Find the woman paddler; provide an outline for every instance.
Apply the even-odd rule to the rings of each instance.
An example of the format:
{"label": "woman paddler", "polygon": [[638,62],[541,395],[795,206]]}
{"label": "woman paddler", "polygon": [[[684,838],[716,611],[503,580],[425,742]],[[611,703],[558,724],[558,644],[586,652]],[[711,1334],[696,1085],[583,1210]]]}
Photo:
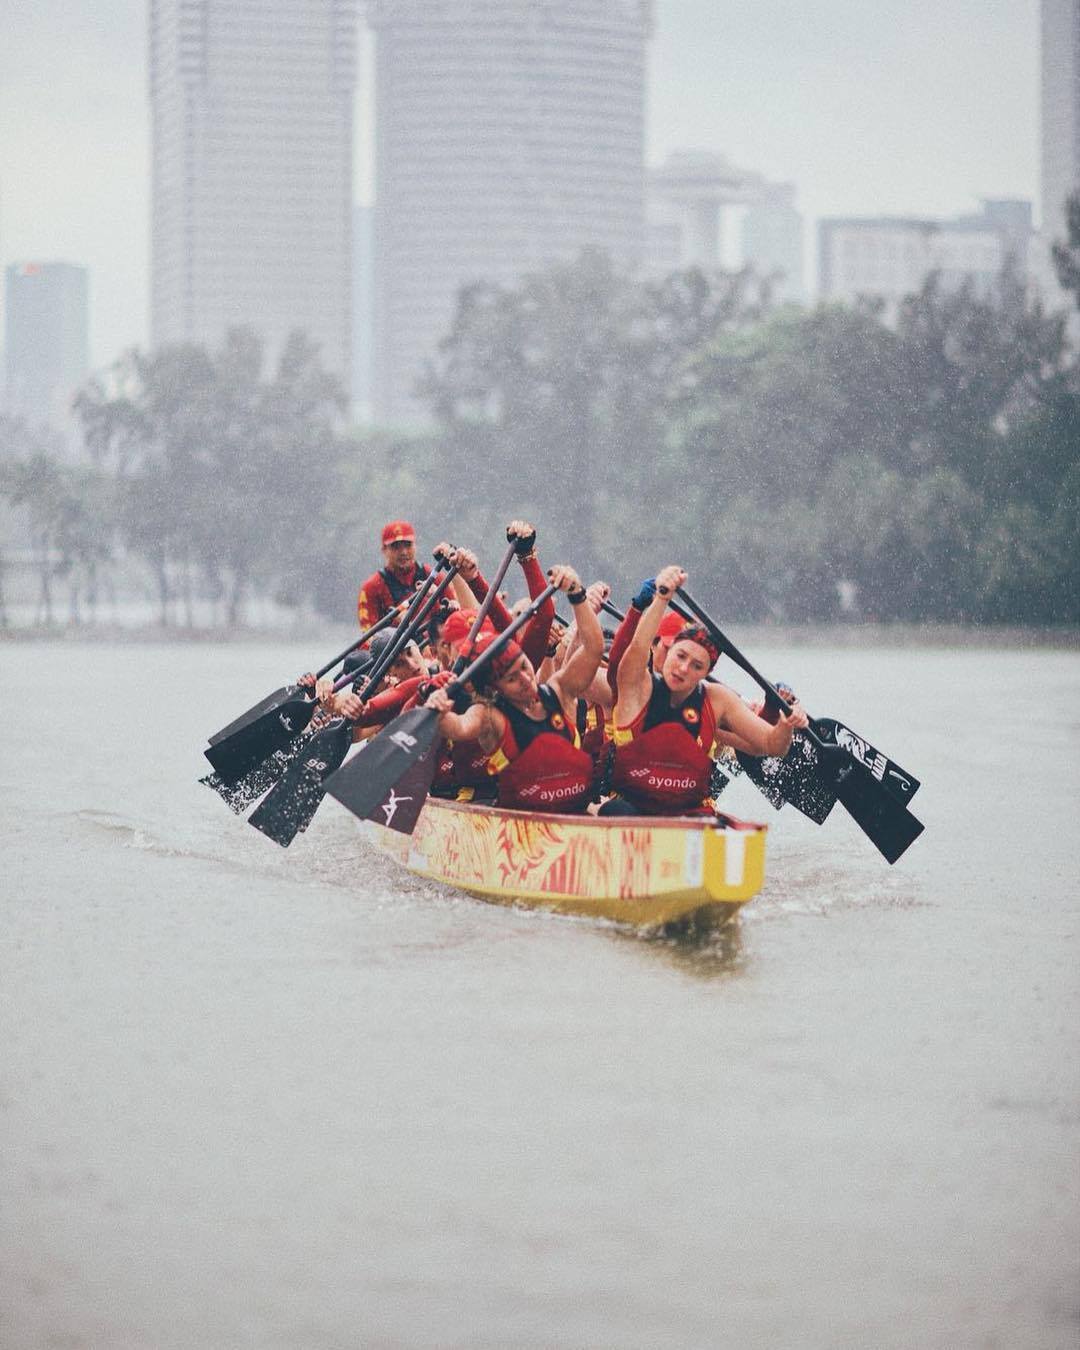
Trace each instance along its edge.
{"label": "woman paddler", "polygon": [[[496,778],[498,805],[504,808],[544,812],[582,812],[592,798],[594,771],[593,758],[581,748],[574,715],[577,698],[587,690],[596,674],[603,652],[603,635],[597,617],[585,602],[587,594],[574,569],[566,566],[551,568],[548,579],[564,591],[578,618],[580,645],[547,684],[539,684],[532,661],[512,640],[483,671],[478,701],[461,714],[454,712],[452,700],[442,688],[428,698],[428,705],[440,711],[440,733],[455,742],[478,741],[488,758],[488,773]],[[496,637],[489,634],[477,642],[474,655],[479,655]]]}
{"label": "woman paddler", "polygon": [[675,591],[688,579],[684,569],[669,565],[656,576],[656,593],[642,614],[618,667],[611,788],[615,795],[600,808],[601,815],[628,814],[667,815],[700,813],[712,809],[706,800],[716,745],[729,745],[755,756],[784,756],[790,748],[794,730],[807,726],[807,716],[800,703],[774,726],[756,715],[734,691],[719,683],[705,683],[720,654],[708,630],[700,625],[686,625],[673,640],[659,672],[649,670],[649,654]]}

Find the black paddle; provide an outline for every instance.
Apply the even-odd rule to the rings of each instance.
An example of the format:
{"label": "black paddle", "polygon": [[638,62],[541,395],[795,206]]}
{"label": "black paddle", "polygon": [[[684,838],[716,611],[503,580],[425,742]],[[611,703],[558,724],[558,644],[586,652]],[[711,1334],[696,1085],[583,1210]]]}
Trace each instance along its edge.
{"label": "black paddle", "polygon": [[[922,783],[872,745],[869,741],[834,718],[811,718],[812,728],[824,746],[841,749],[866,767],[874,778],[902,805],[908,805]],[[786,765],[785,772],[774,771],[769,778],[785,794],[789,789],[792,794],[783,797],[815,819],[815,807],[806,811],[797,798],[800,792],[805,792],[808,805],[813,796],[813,787],[805,780],[815,772],[818,761],[804,741],[801,753],[794,746],[782,763]],[[705,623],[730,650],[725,651],[763,688],[768,703],[783,710],[788,707],[775,688],[752,671],[741,654],[733,655],[735,648],[715,624],[684,590],[668,604],[685,617]]]}
{"label": "black paddle", "polygon": [[[280,780],[290,765],[304,749],[319,729],[319,706],[315,704],[309,724],[300,735],[255,764],[234,782],[227,782],[215,772],[200,778],[199,782],[215,791],[235,815],[242,815]],[[335,682],[334,691],[338,691],[356,679],[355,672],[350,672]]]}
{"label": "black paddle", "polygon": [[[800,733],[796,733],[792,748],[784,758],[751,756],[741,751],[736,752],[734,760],[778,811],[787,801],[819,825],[827,818],[837,799],[827,775],[823,774],[816,747]],[[921,783],[851,729],[832,718],[815,718],[812,723],[822,743],[846,750],[868,767],[901,804],[908,804]],[[672,597],[668,606],[690,623],[701,620],[676,597]],[[608,606],[608,612],[621,619],[617,610]],[[768,701],[773,703],[772,690],[765,690]]]}
{"label": "black paddle", "polygon": [[[307,829],[325,794],[324,779],[342,764],[352,743],[354,719],[338,717],[310,738],[299,755],[289,764],[277,785],[266,796],[247,822],[283,847],[288,847],[298,833]],[[394,638],[364,677],[366,689],[375,690],[404,648],[422,629],[435,606],[456,575],[457,567],[450,567],[431,595],[414,612],[410,621],[402,624]]]}
{"label": "black paddle", "polygon": [[[425,706],[413,709],[394,720],[357,755],[325,780],[325,790],[361,820],[386,801],[408,772],[430,749],[438,736],[439,713],[436,709]],[[515,634],[558,589],[549,584],[488,647],[445,687],[451,695],[460,690],[511,641]],[[434,756],[430,756],[430,770],[434,771]]]}
{"label": "black paddle", "polygon": [[452,668],[454,674],[459,675],[465,668],[477,637],[488,614],[516,551],[516,542],[512,539],[501,562],[494,581],[480,605],[475,618],[471,625],[461,651]]}
{"label": "black paddle", "polygon": [[[203,752],[224,786],[232,786],[276,751],[284,748],[307,728],[318,706],[308,690],[293,685],[291,695],[282,702],[273,705],[231,735],[209,747]],[[422,606],[428,593],[438,580],[438,567],[426,579],[411,599],[405,617],[406,622]],[[446,563],[440,559],[440,567],[445,567]]]}
{"label": "black paddle", "polygon": [[[241,730],[266,712],[294,698],[301,686],[291,684],[278,689],[254,705],[229,724],[208,738],[209,745],[215,745]],[[321,678],[376,634],[395,623],[408,602],[408,597],[396,605],[376,623],[352,640],[347,648],[315,671],[316,679]]]}
{"label": "black paddle", "polygon": [[[864,762],[839,743],[830,743],[819,735],[812,723],[802,734],[820,757],[817,773],[825,798],[831,790],[891,865],[895,862],[925,828]],[[721,651],[749,675],[781,711],[790,713],[790,706],[773,685],[762,676],[685,590],[681,589],[680,600],[710,632]]]}

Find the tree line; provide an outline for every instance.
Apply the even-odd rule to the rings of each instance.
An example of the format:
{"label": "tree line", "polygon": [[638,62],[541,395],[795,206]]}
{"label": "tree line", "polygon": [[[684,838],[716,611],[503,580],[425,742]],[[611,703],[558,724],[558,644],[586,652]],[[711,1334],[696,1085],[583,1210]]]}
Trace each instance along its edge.
{"label": "tree line", "polygon": [[[506,519],[535,518],[545,559],[566,559],[625,594],[667,561],[683,562],[703,600],[734,619],[1076,624],[1080,619],[1080,371],[1063,313],[1048,313],[1008,269],[991,296],[943,288],[933,275],[888,324],[875,306],[778,306],[752,272],[709,275],[694,269],[649,282],[621,274],[602,253],[587,252],[513,287],[481,283],[462,291],[453,321],[418,390],[433,427],[425,433],[345,429],[343,393],[303,335],[294,335],[271,370],[257,336],[237,329],[214,351],[187,345],[128,355],[76,399],[91,462],[65,465],[42,435],[8,419],[0,425],[0,493],[24,511],[45,603],[57,579],[66,585],[72,618],[92,602],[119,557],[136,558],[155,588],[162,622],[193,620],[195,599],[212,598],[225,624],[241,623],[247,599],[260,594],[344,620],[351,616],[357,583],[376,563],[381,521],[406,514],[431,543],[448,534],[494,562]],[[1080,196],[1069,206],[1069,238],[1055,253],[1060,282],[1080,304]]]}

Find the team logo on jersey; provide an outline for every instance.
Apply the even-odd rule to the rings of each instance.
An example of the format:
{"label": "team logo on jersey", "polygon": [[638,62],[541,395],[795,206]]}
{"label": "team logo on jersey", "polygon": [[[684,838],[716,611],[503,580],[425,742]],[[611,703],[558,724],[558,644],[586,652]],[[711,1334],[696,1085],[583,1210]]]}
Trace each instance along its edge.
{"label": "team logo on jersey", "polygon": [[683,720],[687,723],[692,725],[697,724],[700,720],[700,715],[696,708],[685,708],[683,712]]}
{"label": "team logo on jersey", "polygon": [[564,717],[558,712],[552,714],[550,721],[550,725],[556,730],[562,730],[566,725]]}

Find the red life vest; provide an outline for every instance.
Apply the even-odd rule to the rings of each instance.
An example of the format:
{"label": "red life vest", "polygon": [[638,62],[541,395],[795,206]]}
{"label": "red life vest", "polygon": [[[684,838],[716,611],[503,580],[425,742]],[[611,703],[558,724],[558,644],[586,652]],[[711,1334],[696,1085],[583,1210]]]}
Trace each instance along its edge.
{"label": "red life vest", "polygon": [[488,772],[497,776],[498,805],[510,809],[549,812],[578,812],[591,800],[594,771],[593,759],[580,748],[576,731],[568,725],[557,694],[547,685],[539,685],[539,696],[546,713],[543,719],[532,719],[502,698],[496,704],[505,717],[505,729],[499,745],[488,758]]}
{"label": "red life vest", "polygon": [[488,769],[489,757],[477,740],[455,742],[444,738],[437,749],[436,771],[430,790],[433,795],[461,800],[491,799],[495,796],[494,784]]}
{"label": "red life vest", "polygon": [[708,793],[717,723],[715,713],[708,698],[706,683],[702,682],[680,706],[672,707],[669,688],[660,675],[653,674],[650,700],[629,726],[618,726],[617,709],[614,735],[615,749],[611,783],[612,790],[646,814],[666,815],[701,809]]}
{"label": "red life vest", "polygon": [[361,585],[358,597],[358,622],[362,630],[372,626],[395,606],[412,593],[420,583],[427,579],[431,569],[423,563],[414,563],[408,582],[403,582],[388,568],[383,568],[373,574]]}

